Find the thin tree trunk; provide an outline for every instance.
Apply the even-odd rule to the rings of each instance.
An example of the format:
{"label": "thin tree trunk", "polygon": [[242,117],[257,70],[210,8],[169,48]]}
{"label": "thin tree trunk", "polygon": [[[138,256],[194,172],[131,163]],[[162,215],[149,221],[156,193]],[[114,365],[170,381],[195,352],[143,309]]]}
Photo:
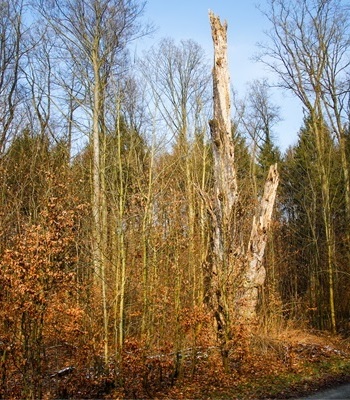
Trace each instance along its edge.
{"label": "thin tree trunk", "polygon": [[[336,319],[334,293],[334,261],[335,257],[334,242],[334,230],[331,219],[331,206],[330,191],[329,172],[327,169],[326,161],[324,160],[326,147],[325,142],[323,120],[318,118],[317,117],[316,112],[313,112],[311,121],[312,125],[311,127],[315,135],[318,167],[320,172],[322,201],[322,212],[325,234],[327,257],[328,289],[329,302],[330,322],[331,329],[333,333],[336,333]],[[322,115],[320,111],[318,115]]]}
{"label": "thin tree trunk", "polygon": [[123,173],[122,152],[122,148],[120,118],[120,105],[118,102],[117,127],[117,138],[118,142],[117,147],[118,167],[117,165],[119,178],[118,183],[119,183],[118,198],[118,233],[119,263],[118,267],[119,271],[119,280],[118,284],[119,288],[118,292],[119,296],[119,321],[117,333],[118,337],[117,341],[120,354],[122,350],[124,341],[124,311],[125,295],[126,273],[126,258],[125,239],[123,222],[124,224],[125,198],[125,186]]}
{"label": "thin tree trunk", "polygon": [[104,253],[104,216],[106,204],[104,197],[105,193],[102,187],[104,183],[101,179],[102,170],[101,151],[101,128],[100,128],[102,109],[103,106],[102,101],[103,92],[98,59],[98,45],[97,40],[93,47],[92,58],[94,75],[93,98],[93,124],[92,143],[93,151],[92,174],[93,187],[92,194],[93,233],[92,253],[94,269],[95,282],[100,285],[102,304],[103,326],[104,356],[104,363],[108,364],[108,321],[106,289],[106,277]]}
{"label": "thin tree trunk", "polygon": [[141,336],[146,340],[147,346],[150,342],[151,336],[151,303],[152,301],[151,296],[153,289],[151,279],[151,268],[152,260],[150,252],[151,247],[150,242],[150,238],[152,227],[152,214],[154,182],[154,168],[155,146],[155,140],[153,137],[153,140],[149,162],[150,162],[148,173],[147,192],[145,196],[145,200],[144,213],[142,223],[142,236],[143,270],[142,281],[143,279],[143,307],[141,327]]}

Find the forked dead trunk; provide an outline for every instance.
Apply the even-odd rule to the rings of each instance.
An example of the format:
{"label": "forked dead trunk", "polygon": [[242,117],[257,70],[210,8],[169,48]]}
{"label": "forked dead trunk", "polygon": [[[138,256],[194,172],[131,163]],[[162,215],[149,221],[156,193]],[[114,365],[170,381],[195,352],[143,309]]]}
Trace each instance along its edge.
{"label": "forked dead trunk", "polygon": [[217,332],[222,352],[223,358],[227,357],[227,346],[232,337],[232,330],[237,322],[242,325],[249,325],[255,320],[258,297],[258,289],[265,281],[265,270],[262,263],[267,239],[267,232],[270,224],[278,183],[277,165],[271,166],[260,205],[253,222],[248,249],[244,252],[244,246],[234,237],[237,231],[235,224],[235,216],[238,200],[238,189],[231,121],[230,86],[227,51],[227,23],[222,24],[219,18],[210,11],[209,15],[214,46],[213,91],[213,119],[209,121],[214,161],[214,192],[212,197],[204,196],[211,219],[211,246],[205,266],[206,290],[206,300],[215,318]]}

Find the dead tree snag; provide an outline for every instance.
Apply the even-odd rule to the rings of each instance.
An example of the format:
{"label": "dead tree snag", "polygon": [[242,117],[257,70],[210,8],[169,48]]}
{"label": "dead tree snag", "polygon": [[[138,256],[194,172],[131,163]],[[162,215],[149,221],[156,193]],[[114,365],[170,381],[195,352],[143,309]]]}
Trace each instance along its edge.
{"label": "dead tree snag", "polygon": [[265,281],[265,270],[262,263],[267,239],[267,232],[270,224],[278,183],[277,165],[271,166],[257,215],[254,219],[249,242],[248,249],[235,237],[237,230],[235,223],[235,216],[238,200],[238,190],[231,122],[230,83],[228,68],[227,45],[227,23],[222,24],[219,18],[210,11],[209,15],[214,46],[213,93],[213,119],[209,121],[213,153],[214,192],[210,201],[207,195],[206,200],[211,220],[211,246],[205,266],[206,288],[206,300],[214,315],[218,337],[220,343],[224,361],[227,356],[227,346],[232,337],[233,321],[243,324],[250,324],[255,319],[258,294],[258,289]]}

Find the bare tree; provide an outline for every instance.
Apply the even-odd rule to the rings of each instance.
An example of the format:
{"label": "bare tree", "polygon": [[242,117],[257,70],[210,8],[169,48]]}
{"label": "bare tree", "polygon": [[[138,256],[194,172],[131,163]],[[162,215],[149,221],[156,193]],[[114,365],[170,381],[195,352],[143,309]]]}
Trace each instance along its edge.
{"label": "bare tree", "polygon": [[20,101],[19,85],[21,74],[21,63],[23,55],[25,51],[23,19],[24,9],[24,2],[21,0],[7,0],[0,3],[0,110],[0,153],[3,152],[7,141],[11,133],[12,123],[15,117],[15,113]]}
{"label": "bare tree", "polygon": [[179,147],[189,140],[198,126],[198,117],[208,102],[208,84],[210,77],[209,68],[206,61],[204,51],[195,41],[191,40],[181,41],[179,45],[175,44],[173,39],[166,38],[161,40],[159,46],[151,48],[140,63],[142,72],[151,87],[155,101],[167,125],[171,130]]}
{"label": "bare tree", "polygon": [[56,139],[53,129],[52,116],[52,103],[53,97],[52,88],[54,83],[53,78],[53,56],[52,51],[53,47],[52,40],[49,39],[50,35],[50,30],[44,25],[35,30],[32,27],[29,42],[31,46],[31,51],[26,54],[26,68],[22,71],[25,77],[26,97],[28,115],[28,119],[31,123],[31,127],[32,131],[37,133],[43,139]]}
{"label": "bare tree", "polygon": [[346,208],[346,221],[350,219],[350,190],[349,169],[346,153],[345,140],[346,104],[349,97],[347,72],[350,61],[349,20],[349,9],[339,0],[298,0],[292,1],[278,0],[269,2],[269,8],[264,13],[273,26],[268,34],[269,43],[261,45],[262,53],[259,59],[269,66],[279,77],[280,86],[294,93],[300,100],[307,114],[309,127],[315,136],[318,166],[321,178],[323,217],[327,246],[327,263],[329,287],[329,304],[331,319],[331,330],[336,331],[336,321],[334,299],[334,235],[331,218],[330,191],[330,173],[329,164],[325,156],[326,136],[328,131],[334,132],[339,143],[344,181],[344,197]]}
{"label": "bare tree", "polygon": [[211,12],[210,19],[214,49],[213,89],[214,99],[213,118],[210,122],[210,126],[214,159],[214,187],[213,200],[205,197],[211,217],[212,228],[211,247],[205,267],[205,272],[207,280],[207,301],[214,315],[224,366],[228,368],[228,350],[229,343],[233,336],[235,327],[240,324],[249,328],[256,319],[256,309],[258,298],[258,289],[265,281],[265,269],[262,263],[266,244],[268,230],[272,214],[278,183],[278,176],[276,164],[270,168],[261,202],[254,219],[249,241],[246,249],[239,237],[237,222],[239,193],[234,153],[234,145],[232,136],[231,117],[230,90],[227,53],[227,24],[221,24],[220,19]]}
{"label": "bare tree", "polygon": [[[151,100],[160,114],[167,131],[171,131],[175,157],[174,166],[176,185],[183,189],[183,202],[181,206],[185,211],[184,218],[187,232],[188,242],[186,249],[186,269],[183,268],[176,257],[176,289],[174,293],[175,312],[178,320],[182,304],[181,282],[185,275],[193,288],[192,300],[194,304],[202,303],[202,294],[196,289],[202,286],[201,267],[196,246],[196,228],[200,211],[195,207],[199,204],[198,193],[194,187],[200,183],[194,178],[197,173],[195,163],[203,154],[198,155],[195,148],[195,138],[208,128],[205,121],[209,103],[208,83],[210,79],[210,69],[205,56],[204,50],[193,40],[185,40],[176,45],[173,39],[161,39],[159,46],[151,48],[140,62],[141,71],[151,89],[152,96]],[[183,340],[183,336],[179,323],[175,329],[175,351],[180,352]],[[177,364],[176,368],[180,368],[180,360],[176,360]],[[204,174],[205,163],[201,163],[202,170]]]}
{"label": "bare tree", "polygon": [[[255,80],[249,84],[248,91],[246,98],[242,100],[234,98],[234,105],[236,113],[236,119],[237,129],[250,139],[251,143],[251,152],[250,173],[253,186],[253,190],[256,198],[258,195],[258,189],[257,178],[259,174],[257,168],[259,163],[263,174],[265,174],[265,169],[277,161],[277,150],[273,144],[274,134],[274,126],[281,120],[280,113],[280,107],[272,102],[270,87],[267,79],[262,80]],[[264,154],[268,152],[272,154]]]}
{"label": "bare tree", "polygon": [[[127,66],[126,49],[129,42],[148,32],[138,21],[146,3],[133,0],[124,1],[120,0],[54,0],[50,3],[39,1],[40,10],[54,30],[61,42],[61,46],[66,52],[74,66],[73,72],[84,88],[85,107],[91,130],[90,140],[92,151],[92,198],[91,202],[93,219],[92,256],[96,280],[100,284],[101,292],[103,316],[104,348],[105,361],[107,362],[109,352],[108,347],[108,324],[109,318],[107,301],[106,268],[107,264],[106,254],[107,222],[105,168],[105,144],[107,129],[107,101],[110,99],[120,105],[119,90],[120,85],[114,85]],[[116,124],[115,128],[120,133],[119,125],[120,121],[120,106],[115,106],[117,117],[113,114],[112,119]],[[120,337],[119,344],[123,339],[123,309],[120,313],[121,320],[119,333]],[[118,88],[112,94],[108,90],[114,88]],[[123,291],[124,282],[120,285]],[[125,274],[121,274],[123,280]],[[121,307],[124,305],[121,299]]]}

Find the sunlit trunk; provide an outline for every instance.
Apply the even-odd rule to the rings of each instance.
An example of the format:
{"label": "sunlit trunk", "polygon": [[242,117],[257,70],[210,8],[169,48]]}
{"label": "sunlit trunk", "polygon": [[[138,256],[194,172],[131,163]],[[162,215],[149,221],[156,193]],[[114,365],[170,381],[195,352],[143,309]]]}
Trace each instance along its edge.
{"label": "sunlit trunk", "polygon": [[213,89],[213,97],[214,103],[213,118],[210,122],[210,128],[214,160],[214,188],[213,199],[205,198],[211,219],[211,247],[205,265],[206,283],[207,289],[206,300],[214,316],[224,367],[228,371],[228,347],[234,331],[234,326],[248,326],[255,322],[258,297],[258,289],[263,285],[265,278],[265,271],[262,262],[279,179],[276,165],[271,166],[265,186],[264,193],[255,217],[247,251],[235,236],[237,232],[236,208],[238,199],[238,190],[231,123],[230,88],[227,54],[227,24],[221,24],[220,19],[210,12],[210,18],[214,48]]}

